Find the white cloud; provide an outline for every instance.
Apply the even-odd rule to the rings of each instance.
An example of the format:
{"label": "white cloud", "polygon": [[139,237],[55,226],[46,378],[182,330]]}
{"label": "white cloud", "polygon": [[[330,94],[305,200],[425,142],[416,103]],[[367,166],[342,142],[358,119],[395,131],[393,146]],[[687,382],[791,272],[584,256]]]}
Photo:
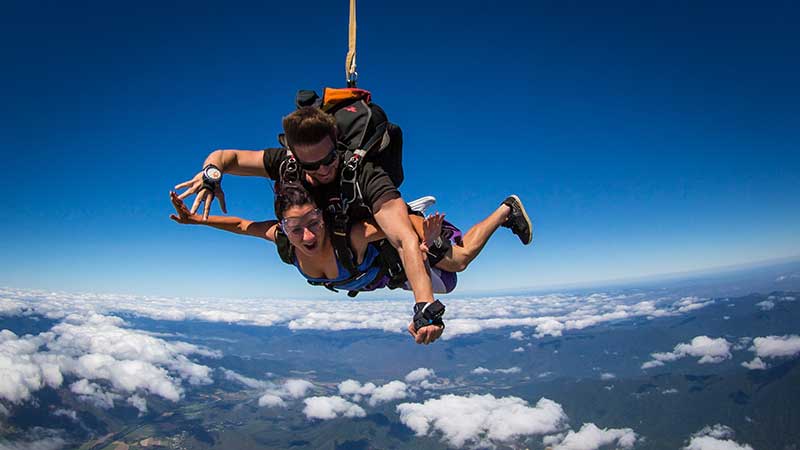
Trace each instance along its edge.
{"label": "white cloud", "polygon": [[516,353],[525,352],[525,349],[522,347],[518,347],[514,349],[513,348],[512,352],[518,352]]}
{"label": "white cloud", "polygon": [[764,370],[768,368],[768,365],[759,357],[755,357],[754,359],[748,362],[742,362],[741,365],[746,368],[752,370]]}
{"label": "white cloud", "polygon": [[666,389],[661,391],[662,394],[665,395],[676,394],[679,392],[678,390],[674,388],[669,388],[671,389]]}
{"label": "white cloud", "polygon": [[758,337],[753,340],[750,350],[756,353],[755,357],[752,361],[742,363],[743,366],[752,370],[762,370],[769,367],[763,359],[768,358],[794,357],[800,354],[800,336],[794,335],[786,335],[784,336],[774,336]]}
{"label": "white cloud", "polygon": [[190,361],[186,355],[194,354],[215,357],[220,354],[195,345],[177,341],[170,342],[124,326],[126,322],[116,317],[91,314],[84,316],[71,313],[49,331],[34,335],[19,337],[7,330],[0,330],[0,367],[5,375],[0,381],[0,398],[16,403],[28,400],[32,393],[46,386],[59,388],[67,376],[79,379],[70,388],[79,396],[98,405],[109,407],[123,395],[137,393],[157,395],[176,402],[183,394],[182,382],[193,384],[211,384],[210,368]]}
{"label": "white cloud", "polygon": [[753,338],[749,337],[740,337],[737,342],[733,345],[732,350],[738,351],[743,350],[748,347],[751,343]]}
{"label": "white cloud", "polygon": [[707,426],[691,436],[689,443],[685,446],[683,450],[753,450],[752,446],[745,444],[740,444],[734,441],[734,433],[731,428],[720,424],[712,426]]}
{"label": "white cloud", "polygon": [[616,377],[616,375],[612,373],[602,373],[601,376],[601,380],[608,380],[615,379]]}
{"label": "white cloud", "polygon": [[[0,305],[0,313],[5,315],[40,314],[52,319],[61,319],[71,314],[88,315],[94,313],[107,315],[121,313],[161,320],[194,320],[263,326],[284,326],[294,330],[310,329],[321,330],[375,329],[404,334],[410,318],[406,302],[402,300],[344,300],[215,299],[146,297],[118,295],[70,294],[0,288],[0,298],[7,300]],[[610,321],[639,317],[658,317],[678,315],[710,305],[713,301],[695,297],[675,298],[662,297],[657,294],[639,293],[632,295],[616,295],[598,293],[589,295],[554,294],[535,296],[506,296],[456,299],[457,307],[450,308],[445,319],[449,325],[442,338],[449,339],[462,335],[506,327],[527,327],[535,329],[535,337],[560,336],[564,331],[581,329]],[[346,312],[356,309],[374,320],[362,321]],[[523,331],[517,330],[513,335],[518,336]]]}
{"label": "white cloud", "polygon": [[258,401],[258,405],[261,407],[286,407],[286,403],[284,401],[280,396],[270,393],[266,393],[261,396]]}
{"label": "white cloud", "polygon": [[524,335],[522,331],[518,330],[510,333],[509,338],[515,340],[524,340]]}
{"label": "white cloud", "polygon": [[59,435],[63,434],[57,430],[47,429],[36,427],[27,432],[21,439],[11,442],[4,439],[0,440],[0,450],[60,450],[66,448],[67,442]]}
{"label": "white cloud", "polygon": [[657,367],[664,366],[664,362],[657,360],[652,360],[654,361],[649,361],[642,364],[641,368],[644,369],[648,369]]}
{"label": "white cloud", "polygon": [[138,410],[140,416],[147,412],[147,402],[145,398],[135,394],[131,396],[125,401]]}
{"label": "white cloud", "polygon": [[309,389],[313,388],[313,383],[302,379],[289,379],[284,382],[284,389],[288,396],[295,399],[304,397]]}
{"label": "white cloud", "polygon": [[644,369],[661,366],[666,362],[674,361],[688,356],[699,357],[698,363],[702,364],[711,363],[719,363],[732,357],[730,351],[732,344],[723,338],[719,338],[713,339],[706,336],[697,336],[689,343],[681,343],[675,346],[673,352],[652,353],[653,361],[646,362],[640,366]]}
{"label": "white cloud", "polygon": [[753,340],[753,346],[752,350],[756,352],[757,356],[764,358],[789,357],[797,356],[800,352],[800,336],[796,335],[787,335],[783,336],[776,336],[758,337]]}
{"label": "white cloud", "polygon": [[405,383],[395,380],[374,389],[370,397],[369,402],[370,406],[374,406],[380,403],[406,398],[408,394],[406,390],[407,386]]}
{"label": "white cloud", "polygon": [[772,301],[766,300],[755,304],[761,309],[761,310],[766,311],[772,310],[776,304]]}
{"label": "white cloud", "polygon": [[[341,396],[348,396],[356,402],[361,401],[362,397],[369,396],[368,402],[372,406],[382,403],[404,398],[408,397],[408,385],[401,381],[395,380],[381,386],[377,386],[370,382],[363,385],[359,382],[355,380],[349,379],[338,384],[338,391]],[[427,373],[419,372],[420,368],[408,374],[415,374],[412,378],[424,375],[430,376],[433,372]]]}
{"label": "white cloud", "polygon": [[375,383],[368,382],[362,386],[361,383],[355,380],[350,379],[342,382],[338,385],[339,394],[343,396],[350,396],[355,401],[361,401],[362,397],[370,395],[375,391],[376,387]]}
{"label": "white cloud", "polygon": [[305,406],[303,411],[308,419],[319,419],[324,420],[333,419],[340,416],[348,417],[352,418],[357,417],[365,417],[366,413],[363,408],[340,397],[336,396],[331,396],[327,397],[312,397],[304,400]]}
{"label": "white cloud", "polygon": [[112,392],[108,392],[104,390],[98,384],[92,383],[85,379],[82,379],[70,385],[70,391],[78,395],[81,400],[91,403],[100,408],[107,409],[113,408],[115,400],[119,400],[121,396]]}
{"label": "white cloud", "polygon": [[60,408],[53,411],[53,415],[67,417],[74,421],[78,422],[77,411],[61,408]]}
{"label": "white cloud", "polygon": [[413,371],[408,373],[405,377],[405,381],[408,383],[415,383],[435,376],[435,371],[431,369],[425,368],[418,368]]}
{"label": "white cloud", "polygon": [[492,373],[507,374],[513,374],[520,373],[521,369],[515,366],[510,368],[496,369],[492,370],[479,366],[471,371],[471,373],[479,375],[483,375]]}
{"label": "white cloud", "polygon": [[[444,389],[450,387],[451,385],[449,380],[445,378],[439,380],[436,382],[432,382],[428,380],[424,380],[419,384],[419,388],[431,390]],[[416,388],[415,385],[412,389]]]}
{"label": "white cloud", "polygon": [[555,432],[562,428],[567,418],[560,404],[545,398],[540,399],[535,406],[529,406],[525,400],[515,397],[496,398],[489,394],[463,396],[447,395],[420,403],[404,403],[397,406],[401,422],[410,428],[419,436],[440,432],[450,445],[461,448],[468,442],[476,442],[484,440],[506,442],[522,436],[547,434]]}
{"label": "white cloud", "polygon": [[[541,338],[548,335],[553,336],[561,336],[563,331],[566,326],[563,322],[553,318],[547,318],[547,317],[539,320],[535,325],[536,332],[534,337]],[[571,321],[572,324],[579,323],[576,321]]]}
{"label": "white cloud", "polygon": [[636,433],[631,428],[617,429],[601,429],[592,423],[585,423],[578,432],[570,430],[563,438],[560,442],[555,442],[549,441],[550,445],[555,444],[552,448],[554,450],[596,450],[604,446],[615,444],[617,449],[629,449],[633,447],[637,439]]}
{"label": "white cloud", "polygon": [[219,368],[223,373],[226,380],[234,381],[244,385],[245,386],[252,389],[265,389],[270,386],[270,383],[263,381],[244,376],[234,371],[227,369],[223,368]]}

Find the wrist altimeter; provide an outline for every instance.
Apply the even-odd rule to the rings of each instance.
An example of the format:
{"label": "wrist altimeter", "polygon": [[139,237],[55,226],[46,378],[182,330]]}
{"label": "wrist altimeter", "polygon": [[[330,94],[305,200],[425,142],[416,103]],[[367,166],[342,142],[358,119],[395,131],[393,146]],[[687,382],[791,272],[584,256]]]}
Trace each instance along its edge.
{"label": "wrist altimeter", "polygon": [[414,317],[413,321],[415,330],[416,331],[423,327],[431,325],[436,325],[444,327],[444,323],[442,320],[445,310],[445,306],[438,300],[430,303],[424,302],[416,303],[414,307]]}
{"label": "wrist altimeter", "polygon": [[208,189],[213,193],[218,189],[221,183],[222,177],[222,171],[218,167],[213,164],[208,164],[203,168],[202,175],[203,184],[202,189]]}

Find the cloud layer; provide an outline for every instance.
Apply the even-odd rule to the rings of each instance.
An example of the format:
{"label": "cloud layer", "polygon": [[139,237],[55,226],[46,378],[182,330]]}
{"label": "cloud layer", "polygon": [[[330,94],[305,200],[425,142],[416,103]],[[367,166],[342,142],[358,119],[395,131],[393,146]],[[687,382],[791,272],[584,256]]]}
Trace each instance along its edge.
{"label": "cloud layer", "polygon": [[[330,300],[226,299],[170,298],[115,295],[82,295],[8,289],[0,289],[0,315],[40,314],[53,319],[61,319],[71,314],[128,314],[160,320],[195,320],[265,326],[285,326],[293,330],[335,330],[374,329],[404,334],[411,316],[410,303],[402,300],[354,300],[338,298]],[[462,335],[511,326],[532,328],[534,337],[561,336],[565,331],[582,329],[611,321],[640,317],[645,318],[678,315],[710,305],[714,301],[695,297],[674,298],[651,294],[617,295],[598,293],[584,296],[561,294],[524,296],[448,299],[447,330],[442,338],[449,339]],[[519,329],[509,336],[513,339],[524,339],[524,334]],[[363,313],[357,317],[346,311],[357,309]],[[362,316],[372,317],[371,321],[361,321]]]}

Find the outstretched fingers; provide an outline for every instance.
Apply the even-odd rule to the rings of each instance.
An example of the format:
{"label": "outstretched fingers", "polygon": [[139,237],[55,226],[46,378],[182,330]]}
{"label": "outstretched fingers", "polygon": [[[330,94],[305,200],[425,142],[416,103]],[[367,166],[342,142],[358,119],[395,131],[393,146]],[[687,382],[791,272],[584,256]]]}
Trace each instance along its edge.
{"label": "outstretched fingers", "polygon": [[205,196],[206,190],[201,190],[203,191],[198,192],[190,209],[190,211],[192,214],[196,213],[200,205],[203,201]]}
{"label": "outstretched fingers", "polygon": [[221,187],[218,187],[218,188],[215,193],[216,197],[218,198],[219,204],[221,209],[224,214],[227,214],[227,210],[226,206],[225,197],[224,193]]}
{"label": "outstretched fingers", "polygon": [[175,186],[174,188],[176,191],[187,187],[193,184],[194,182],[194,177],[193,179],[186,181]]}
{"label": "outstretched fingers", "polygon": [[203,216],[203,220],[205,221],[207,220],[210,213],[211,204],[212,204],[214,198],[214,194],[209,190],[204,190],[205,195],[206,194],[205,198]]}

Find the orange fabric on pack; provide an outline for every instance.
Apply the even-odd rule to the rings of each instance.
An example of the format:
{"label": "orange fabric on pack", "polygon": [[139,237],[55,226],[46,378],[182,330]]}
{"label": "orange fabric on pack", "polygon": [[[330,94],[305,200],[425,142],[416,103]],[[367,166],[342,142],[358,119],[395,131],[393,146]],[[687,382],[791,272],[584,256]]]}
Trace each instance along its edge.
{"label": "orange fabric on pack", "polygon": [[322,109],[326,111],[330,110],[340,103],[345,102],[362,99],[368,104],[371,102],[371,93],[367,90],[355,88],[330,88],[326,87],[324,91]]}

